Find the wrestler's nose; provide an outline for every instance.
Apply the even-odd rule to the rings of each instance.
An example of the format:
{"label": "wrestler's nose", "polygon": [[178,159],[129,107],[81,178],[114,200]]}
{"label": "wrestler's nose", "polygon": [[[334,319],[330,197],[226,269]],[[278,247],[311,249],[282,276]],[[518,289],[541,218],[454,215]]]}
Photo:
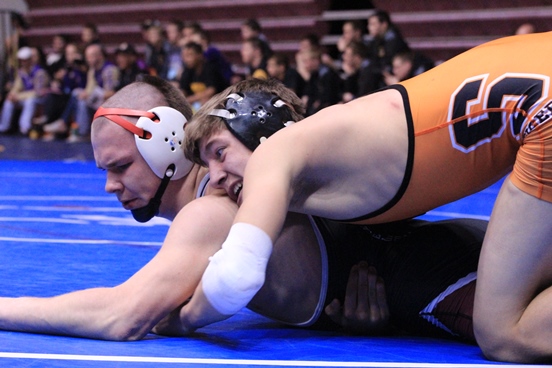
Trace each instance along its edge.
{"label": "wrestler's nose", "polygon": [[224,184],[226,181],[227,175],[226,173],[219,164],[215,163],[210,163],[209,166],[209,172],[211,179],[212,184],[215,188],[222,189],[223,189]]}
{"label": "wrestler's nose", "polygon": [[121,190],[123,186],[121,182],[116,174],[108,171],[106,177],[105,188],[104,188],[107,193],[116,193]]}

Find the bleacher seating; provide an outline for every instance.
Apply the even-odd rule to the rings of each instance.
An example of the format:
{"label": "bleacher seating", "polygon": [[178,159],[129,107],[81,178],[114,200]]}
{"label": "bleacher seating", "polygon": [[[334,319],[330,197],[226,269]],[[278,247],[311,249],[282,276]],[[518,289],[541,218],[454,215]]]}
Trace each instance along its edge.
{"label": "bleacher seating", "polygon": [[[64,33],[78,38],[82,24],[92,22],[98,25],[102,41],[110,52],[119,42],[128,41],[134,43],[142,50],[143,43],[140,32],[140,24],[144,19],[153,18],[163,21],[176,18],[186,21],[199,21],[211,34],[213,42],[234,62],[239,62],[240,37],[239,28],[242,21],[252,16],[259,20],[274,49],[292,54],[297,48],[299,38],[310,31],[323,36],[323,44],[334,45],[339,35],[328,34],[332,22],[341,22],[347,19],[365,19],[371,10],[331,11],[331,0],[190,0],[186,1],[136,0],[119,0],[92,5],[88,0],[28,0],[30,11],[28,15],[32,28],[27,32],[33,44],[49,46],[53,34]],[[390,12],[393,20],[399,27],[412,47],[423,52],[435,60],[445,60],[465,50],[488,40],[512,34],[517,26],[525,22],[532,22],[541,31],[552,29],[552,0],[468,0],[456,1],[426,0],[396,0],[392,1],[374,0],[373,4]]]}
{"label": "bleacher seating", "polygon": [[[529,22],[535,25],[538,31],[545,31],[552,30],[552,0],[488,0],[484,1],[476,0],[448,1],[432,0],[397,0],[391,1],[373,0],[374,7],[380,7],[389,12],[394,23],[398,26],[412,48],[423,52],[436,61],[443,61],[479,44],[496,38],[510,35],[514,33],[517,27],[523,23]],[[323,12],[321,17],[327,21],[342,21],[346,19],[366,19],[372,11],[330,11]],[[337,41],[338,35],[329,35],[323,38],[323,44],[332,45]]]}
{"label": "bleacher seating", "polygon": [[101,40],[109,52],[121,42],[127,41],[136,44],[139,51],[143,43],[140,32],[140,25],[144,19],[157,19],[163,22],[174,18],[186,21],[198,21],[210,32],[213,42],[234,62],[239,61],[239,50],[241,46],[240,25],[245,19],[253,17],[260,20],[265,34],[269,39],[274,49],[291,52],[297,48],[299,36],[309,32],[315,32],[321,35],[326,33],[326,22],[319,22],[321,13],[328,8],[329,1],[305,0],[194,0],[187,1],[135,0],[121,0],[92,5],[87,0],[29,0],[30,10],[29,16],[32,26],[28,34],[34,44],[49,45],[53,34],[64,33],[78,39],[82,25],[87,22],[95,23],[98,27]]}

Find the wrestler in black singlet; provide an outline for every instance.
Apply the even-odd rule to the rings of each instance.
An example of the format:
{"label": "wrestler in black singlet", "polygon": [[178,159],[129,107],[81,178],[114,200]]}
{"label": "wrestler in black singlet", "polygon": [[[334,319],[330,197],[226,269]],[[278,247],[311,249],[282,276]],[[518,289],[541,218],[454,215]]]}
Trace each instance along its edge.
{"label": "wrestler in black singlet", "polygon": [[[396,328],[409,334],[438,337],[456,337],[474,341],[471,317],[472,311],[475,282],[471,282],[455,291],[424,313],[424,309],[445,290],[470,274],[473,278],[477,267],[480,250],[487,222],[478,220],[453,220],[434,222],[414,220],[397,224],[374,226],[351,225],[315,218],[315,222],[324,240],[327,256],[327,286],[324,306],[328,305],[335,297],[343,302],[348,278],[351,267],[363,259],[376,268],[378,275],[383,278],[390,312],[390,322]],[[318,316],[313,316],[313,323],[308,327],[318,329],[334,329],[338,328],[324,312],[323,307],[318,309]],[[434,324],[430,322],[432,316],[439,320]]]}

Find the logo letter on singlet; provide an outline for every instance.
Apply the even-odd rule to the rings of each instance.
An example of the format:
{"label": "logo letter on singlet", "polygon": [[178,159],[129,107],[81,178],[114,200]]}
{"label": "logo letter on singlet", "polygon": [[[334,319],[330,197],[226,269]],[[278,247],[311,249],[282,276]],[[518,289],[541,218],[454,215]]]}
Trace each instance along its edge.
{"label": "logo letter on singlet", "polygon": [[545,98],[549,87],[549,77],[544,75],[507,73],[486,84],[488,75],[484,75],[466,79],[458,89],[452,94],[449,109],[448,121],[459,120],[449,126],[450,135],[453,147],[463,152],[469,152],[493,139],[501,136],[507,126],[511,134],[518,139],[522,127],[526,120],[526,115],[532,112],[535,106]]}

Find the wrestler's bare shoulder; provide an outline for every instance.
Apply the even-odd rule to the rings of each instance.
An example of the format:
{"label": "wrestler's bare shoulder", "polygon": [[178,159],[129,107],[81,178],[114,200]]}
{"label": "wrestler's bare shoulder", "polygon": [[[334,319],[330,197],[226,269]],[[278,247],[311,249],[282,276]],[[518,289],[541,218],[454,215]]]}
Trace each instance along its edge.
{"label": "wrestler's bare shoulder", "polygon": [[293,191],[289,208],[300,212],[306,211],[323,217],[338,218],[349,218],[361,216],[384,205],[395,195],[403,179],[408,155],[408,130],[405,113],[400,93],[395,90],[385,90],[361,98],[348,104],[331,106],[275,134],[257,149],[254,155],[258,172],[268,176],[266,162],[270,162],[270,172],[274,174],[269,181],[292,182]]}
{"label": "wrestler's bare shoulder", "polygon": [[208,195],[192,201],[181,209],[172,223],[169,231],[169,235],[174,235],[184,241],[192,243],[201,243],[212,241],[224,240],[231,225],[238,208],[235,202],[225,195]]}
{"label": "wrestler's bare shoulder", "polygon": [[294,147],[293,153],[310,157],[324,156],[324,160],[331,159],[331,151],[353,147],[364,147],[368,145],[376,146],[380,145],[387,146],[391,143],[390,139],[403,138],[406,132],[406,121],[404,107],[401,95],[397,90],[389,89],[362,97],[345,104],[339,104],[328,107],[292,126],[288,129],[282,130],[274,135],[275,139],[270,143],[276,145]]}
{"label": "wrestler's bare shoulder", "polygon": [[210,218],[216,218],[219,213],[229,214],[233,216],[237,211],[238,205],[227,196],[217,192],[215,193],[198,198],[192,201],[181,210],[176,217],[194,215],[197,217],[207,216]]}

